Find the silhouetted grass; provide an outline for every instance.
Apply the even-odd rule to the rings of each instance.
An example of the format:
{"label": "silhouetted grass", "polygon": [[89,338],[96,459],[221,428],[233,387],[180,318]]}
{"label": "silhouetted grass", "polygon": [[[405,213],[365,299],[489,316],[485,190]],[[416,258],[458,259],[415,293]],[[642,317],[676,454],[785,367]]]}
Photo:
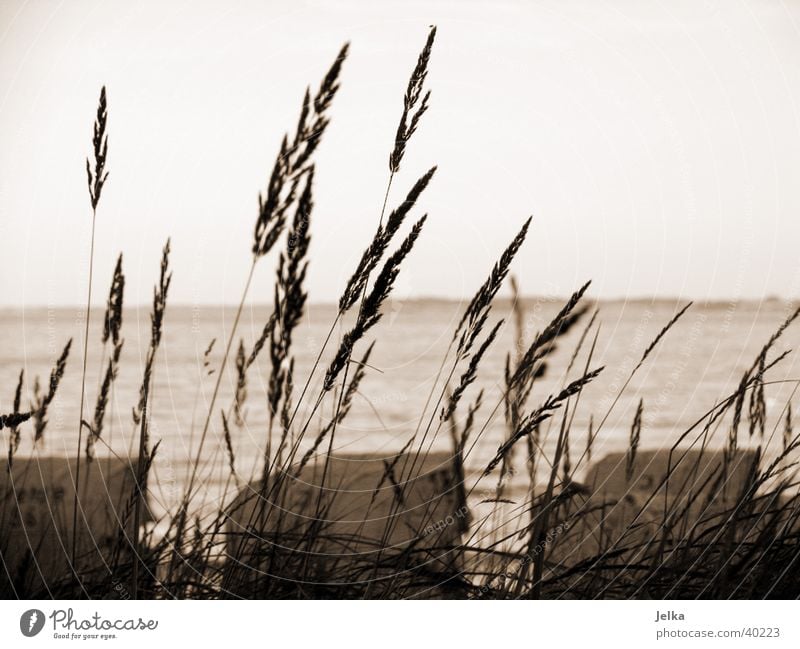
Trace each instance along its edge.
{"label": "silhouetted grass", "polygon": [[[412,210],[418,207],[437,167],[425,172],[384,220],[392,183],[431,97],[425,88],[436,30],[432,27],[409,81],[389,161],[389,179],[375,232],[342,292],[332,326],[298,395],[295,391],[295,337],[308,302],[306,280],[313,210],[314,154],[327,128],[348,45],[343,46],[314,96],[306,90],[294,135],[284,137],[257,212],[250,271],[218,366],[211,367],[212,340],[204,355],[195,404],[204,378],[215,383],[178,506],[145,526],[159,441],[151,439],[153,371],[168,319],[169,240],[163,250],[139,397],[130,414],[139,434],[137,454],[122,458],[131,471],[131,484],[114,505],[114,535],[86,552],[80,538],[93,530],[74,519],[63,574],[43,575],[36,562],[45,540],[28,538],[26,548],[9,548],[11,533],[0,536],[4,573],[0,573],[0,593],[14,597],[279,598],[577,598],[800,597],[797,454],[800,438],[793,429],[791,402],[781,409],[779,439],[768,433],[767,375],[786,355],[773,353],[774,345],[799,315],[794,310],[769,338],[733,393],[713,405],[659,460],[648,450],[644,402],[639,401],[626,450],[613,465],[591,464],[593,449],[622,394],[691,305],[678,309],[647,346],[606,412],[594,413],[587,432],[572,427],[582,394],[604,370],[593,362],[602,316],[584,304],[589,282],[576,289],[545,327],[525,341],[522,300],[513,277],[515,344],[497,381],[503,394],[493,404],[475,385],[505,320],[492,318],[492,308],[528,235],[531,219],[524,221],[446,337],[450,342],[418,420],[399,452],[366,475],[333,452],[335,435],[372,371],[370,356],[381,341],[370,339],[428,217],[418,217],[401,241],[398,236]],[[32,435],[35,455],[47,425],[47,413],[65,373],[71,340],[56,362],[45,392],[35,379],[30,407],[24,407],[25,377],[20,373],[9,412],[0,416],[0,430],[8,430],[7,475],[13,491],[36,476],[14,473],[22,434]],[[77,448],[78,471],[82,453],[91,469],[121,361],[124,278],[121,255],[112,279],[104,321],[97,399],[85,449]],[[231,379],[236,388],[226,408],[216,403],[256,263],[277,249],[273,310],[249,351],[240,338]],[[247,400],[254,398],[247,376],[264,349],[269,356],[263,398],[268,410],[260,465],[250,477],[237,473],[237,451],[231,425],[244,426]],[[202,452],[210,425],[218,415],[222,434],[216,469],[226,478],[221,501],[197,502]],[[106,100],[103,88],[94,131],[94,169],[87,163],[92,210],[96,209],[107,174]],[[583,329],[556,388],[542,398],[534,387],[552,368],[556,347],[579,325]],[[500,410],[507,431],[487,463],[475,467],[475,450]],[[7,489],[1,522],[8,527],[21,516]],[[345,316],[349,323],[326,361],[322,355]],[[443,432],[453,448],[445,458],[431,450]],[[752,451],[744,452],[738,435],[745,419]],[[640,478],[648,469],[662,476],[647,487]],[[320,423],[314,415],[329,406],[332,417]],[[528,481],[522,488],[508,486],[514,474]],[[45,533],[56,537],[63,532],[56,524]],[[82,510],[77,491],[66,495]],[[361,480],[355,490],[345,485],[353,477]],[[522,448],[526,470],[518,470]]]}

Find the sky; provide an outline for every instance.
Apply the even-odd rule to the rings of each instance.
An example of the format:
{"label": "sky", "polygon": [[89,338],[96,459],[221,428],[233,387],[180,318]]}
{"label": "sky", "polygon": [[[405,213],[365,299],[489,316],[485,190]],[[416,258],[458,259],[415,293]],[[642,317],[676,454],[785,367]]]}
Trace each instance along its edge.
{"label": "sky", "polygon": [[[389,173],[387,162],[408,78],[431,24],[439,26],[428,79],[432,100],[393,184],[388,204],[396,204],[419,176],[436,163],[439,171],[414,214],[429,213],[428,221],[397,282],[400,296],[461,298],[472,294],[525,219],[533,215],[531,232],[513,267],[524,294],[562,296],[592,278],[591,294],[597,298],[686,297],[704,300],[800,296],[800,112],[800,7],[797,2],[649,1],[461,2],[101,2],[90,0],[4,2],[0,6],[0,306],[73,305],[85,302],[91,219],[84,164],[100,86],[109,88],[109,178],[98,209],[95,251],[95,303],[103,304],[117,254],[123,251],[128,303],[149,302],[164,240],[172,237],[173,304],[236,303],[248,272],[258,193],[263,191],[283,133],[294,127],[305,86],[315,87],[344,41],[352,43],[330,124],[317,156],[309,292],[312,302],[335,302],[376,227]],[[250,298],[269,303],[276,255],[259,261]]]}

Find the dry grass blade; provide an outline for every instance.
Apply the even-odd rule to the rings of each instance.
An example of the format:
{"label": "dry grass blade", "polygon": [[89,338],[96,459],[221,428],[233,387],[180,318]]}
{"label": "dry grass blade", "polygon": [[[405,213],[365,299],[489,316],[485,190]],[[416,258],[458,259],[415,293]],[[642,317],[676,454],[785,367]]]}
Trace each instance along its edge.
{"label": "dry grass blade", "polygon": [[639,446],[642,422],[643,406],[643,399],[640,399],[630,432],[629,445],[626,455],[626,468],[625,472],[626,482],[630,483],[634,475],[634,471],[637,452]]}
{"label": "dry grass blade", "polygon": [[237,379],[234,394],[234,415],[237,426],[244,426],[244,406],[247,396],[247,378],[246,373],[248,365],[244,345],[244,341],[240,340],[235,362]]}
{"label": "dry grass blade", "polygon": [[113,344],[118,344],[120,340],[120,334],[122,323],[122,313],[124,293],[125,278],[122,269],[122,252],[118,257],[112,279],[112,281],[104,317],[104,326],[102,340],[104,344],[111,338]]}
{"label": "dry grass blade", "polygon": [[[578,354],[582,348],[588,334],[595,322],[599,314],[599,310],[596,309],[593,313],[589,321],[583,331],[576,345],[573,353],[568,364],[564,374],[568,376],[578,356]],[[564,331],[562,327],[562,336]]]}
{"label": "dry grass blade", "polygon": [[515,275],[510,275],[509,280],[511,291],[512,312],[514,317],[515,343],[516,362],[520,360],[524,346],[524,311],[518,282]]}
{"label": "dry grass blade", "polygon": [[474,426],[475,417],[482,404],[484,392],[481,388],[468,409],[460,435],[454,420],[450,428],[451,438],[453,445],[453,469],[455,482],[457,486],[457,500],[456,504],[458,508],[466,507],[468,503],[465,480],[464,453]]}
{"label": "dry grass blade", "polygon": [[599,375],[604,368],[600,367],[586,374],[568,385],[556,396],[550,395],[544,404],[522,419],[518,428],[503,445],[499,447],[494,457],[489,463],[482,475],[488,475],[502,460],[504,455],[521,439],[529,434],[540,424],[551,416],[560,407],[563,402],[583,389],[583,387]]}
{"label": "dry grass blade", "polygon": [[33,413],[29,412],[24,413],[13,413],[5,415],[0,415],[0,430],[6,427],[13,430],[15,428],[20,424],[30,419]]}
{"label": "dry grass blade", "polygon": [[[327,113],[340,86],[339,81],[342,66],[348,54],[349,44],[345,42],[331,66],[320,84],[318,91],[313,99],[313,105],[309,103],[310,93],[307,91],[293,144],[292,154],[297,154],[293,161],[291,171],[295,172],[307,164],[318,145],[321,137],[330,121]],[[309,122],[309,117],[314,117]]]}
{"label": "dry grass blade", "polygon": [[389,158],[389,168],[391,173],[395,173],[400,170],[400,165],[404,156],[406,145],[417,128],[422,115],[427,111],[431,91],[423,92],[423,87],[428,71],[430,57],[436,33],[436,27],[432,26],[425,44],[410,78],[404,98],[404,107],[395,137],[395,146]]}
{"label": "dry grass blade", "polygon": [[543,331],[539,333],[524,354],[510,380],[509,385],[514,386],[526,383],[537,369],[539,362],[552,351],[551,343],[573,326],[586,310],[572,313],[592,282],[586,282],[581,288],[572,295],[564,306]]}
{"label": "dry grass blade", "polygon": [[224,438],[226,448],[229,467],[231,475],[235,475],[235,457],[232,440],[227,418],[224,411],[221,411],[221,416],[223,424]]}
{"label": "dry grass blade", "polygon": [[361,383],[366,374],[366,370],[369,366],[369,360],[374,349],[375,341],[372,341],[360,360],[355,363],[357,367],[343,395],[341,407],[338,410],[337,416],[339,423],[343,420],[349,412],[354,398],[357,393]]}
{"label": "dry grass blade", "polygon": [[415,224],[407,237],[395,253],[387,259],[382,269],[376,278],[372,289],[364,301],[359,313],[356,323],[352,329],[346,333],[335,356],[328,367],[323,383],[323,391],[327,392],[331,390],[339,374],[346,365],[356,343],[364,336],[366,332],[381,319],[381,306],[390,293],[400,269],[400,265],[412,248],[421,231],[427,216],[426,214]]}
{"label": "dry grass blade", "polygon": [[504,321],[500,320],[493,328],[488,335],[475,354],[471,357],[469,365],[460,378],[459,384],[450,396],[447,405],[443,407],[440,416],[440,421],[443,422],[449,419],[455,412],[458,404],[466,389],[475,381],[477,374],[477,370],[481,360],[491,344],[495,339],[498,332]]}
{"label": "dry grass blade", "polygon": [[307,299],[304,284],[308,266],[307,255],[311,239],[310,226],[313,203],[312,189],[315,169],[311,166],[306,176],[304,188],[298,201],[293,220],[286,242],[286,250],[280,254],[275,285],[273,314],[265,329],[268,333],[271,367],[267,390],[268,418],[267,439],[264,452],[264,474],[265,480],[272,464],[272,434],[275,420],[280,416],[282,429],[278,453],[282,453],[291,425],[291,417],[287,417],[292,396],[294,364],[290,354],[293,332],[302,317]]}
{"label": "dry grass blade", "polygon": [[117,261],[113,275],[106,308],[102,341],[104,346],[110,339],[113,345],[112,353],[105,371],[96,402],[93,421],[91,425],[83,421],[89,432],[86,442],[85,452],[87,460],[91,462],[94,456],[94,448],[95,444],[102,434],[106,412],[111,394],[112,387],[118,375],[121,352],[124,342],[120,337],[122,321],[125,279],[122,269],[122,254],[120,254]]}
{"label": "dry grass blade", "polygon": [[748,372],[745,372],[742,378],[735,394],[734,408],[731,426],[730,427],[724,457],[724,462],[726,467],[735,457],[738,447],[738,430],[741,420],[746,394],[748,388],[750,384],[750,377]]}
{"label": "dry grass blade", "polygon": [[460,438],[460,445],[462,453],[471,435],[474,426],[475,416],[481,407],[484,393],[482,388],[478,393],[475,399],[468,409],[467,415],[464,422]]}
{"label": "dry grass blade", "polygon": [[749,418],[749,436],[752,437],[757,431],[763,439],[765,430],[766,420],[766,401],[763,376],[764,377],[766,357],[760,355],[759,362],[756,374],[752,377],[753,381],[753,385],[750,394],[750,400],[748,412]]}
{"label": "dry grass blade", "polygon": [[88,158],[86,160],[87,179],[92,209],[97,209],[103,187],[108,177],[108,173],[105,169],[108,149],[107,121],[108,117],[107,108],[106,89],[103,85],[100,93],[95,121],[93,128],[93,141],[94,167],[93,169]]}
{"label": "dry grass blade", "polygon": [[[563,480],[564,484],[568,484],[571,482],[572,470],[570,446],[570,427],[566,424],[563,439]],[[566,420],[567,414],[567,410],[565,407],[564,419]]]}
{"label": "dry grass blade", "polygon": [[785,422],[782,441],[783,447],[784,453],[790,445],[793,437],[792,410],[791,402],[787,403]]}
{"label": "dry grass blade", "polygon": [[43,438],[47,423],[47,411],[55,396],[66,369],[66,365],[72,343],[72,339],[70,338],[56,362],[54,367],[51,371],[48,384],[48,391],[44,394],[39,394],[38,379],[35,384],[34,395],[34,401],[31,405],[31,409],[33,413],[32,417],[34,422],[34,446]]}
{"label": "dry grass blade", "polygon": [[149,450],[149,416],[148,407],[152,385],[152,378],[156,356],[163,334],[163,328],[168,292],[171,282],[172,275],[169,269],[170,240],[168,239],[163,249],[158,284],[154,287],[153,306],[151,317],[151,339],[146,358],[143,378],[138,406],[134,413],[134,418],[140,425],[138,449],[137,484],[134,511],[134,552],[132,582],[133,598],[137,598],[139,585],[140,543],[140,529],[142,501],[146,487],[146,478],[160,440],[153,449]]}
{"label": "dry grass blade", "polygon": [[[219,368],[216,381],[206,414],[194,463],[184,501],[191,501],[199,460],[203,450],[225,369],[258,260],[271,250],[285,228],[288,211],[295,202],[297,191],[303,175],[313,176],[313,168],[309,161],[329,123],[327,113],[339,88],[339,77],[350,45],[344,44],[323,80],[313,102],[309,89],[305,93],[295,135],[290,145],[288,134],[284,136],[269,179],[266,195],[258,197],[259,208],[254,230],[254,238],[252,248],[253,258]],[[271,318],[264,330],[270,338],[276,322]],[[250,355],[253,360],[267,340],[266,335]],[[305,187],[310,188],[310,179]]]}
{"label": "dry grass blade", "polygon": [[380,224],[370,244],[364,251],[355,271],[351,276],[339,300],[339,313],[343,314],[351,308],[362,295],[372,273],[377,266],[394,236],[402,225],[406,216],[414,206],[434,175],[437,167],[433,167],[419,179],[408,193],[405,200],[389,215],[385,227]]}
{"label": "dry grass blade", "polygon": [[306,176],[304,189],[298,201],[291,228],[287,237],[285,253],[280,253],[275,288],[275,298],[273,327],[269,335],[270,347],[271,371],[268,387],[268,398],[270,425],[279,411],[279,406],[287,376],[286,365],[288,361],[292,342],[292,335],[304,312],[307,296],[304,285],[308,264],[306,257],[310,243],[310,223],[313,206],[312,185],[314,176],[313,167]]}
{"label": "dry grass blade", "polygon": [[89,430],[89,434],[86,441],[86,449],[85,453],[88,461],[92,461],[94,456],[94,446],[101,436],[104,427],[105,415],[111,395],[111,389],[118,375],[119,364],[122,346],[122,341],[113,348],[112,356],[109,360],[97,398],[93,421],[91,425],[86,422],[83,423]]}
{"label": "dry grass blade", "polygon": [[282,454],[288,437],[291,431],[291,419],[294,385],[294,357],[290,358],[288,369],[286,373],[284,385],[284,397],[281,412],[281,421],[282,435],[278,451],[277,450],[276,461],[280,466],[283,460]]}
{"label": "dry grass blade", "polygon": [[342,48],[322,82],[319,90],[313,100],[306,90],[296,131],[291,144],[288,135],[284,136],[269,179],[266,194],[258,197],[259,211],[255,226],[252,252],[256,258],[266,255],[277,241],[285,226],[288,211],[294,203],[301,176],[309,171],[308,164],[330,120],[327,113],[339,88],[338,81],[343,63],[348,53],[347,43]]}
{"label": "dry grass blade", "polygon": [[[210,366],[210,357],[216,342],[216,336],[210,340],[208,345],[203,354],[203,368],[206,369]],[[209,370],[209,373],[213,373],[213,370]]]}
{"label": "dry grass blade", "polygon": [[634,372],[642,365],[661,340],[666,334],[693,304],[694,303],[690,301],[666,324],[645,350],[639,362],[634,370]]}
{"label": "dry grass blade", "polygon": [[13,463],[13,458],[19,447],[21,440],[21,435],[18,427],[32,416],[33,412],[20,413],[22,390],[24,382],[24,370],[21,370],[19,376],[14,396],[12,413],[5,415],[0,415],[0,431],[6,426],[9,430],[8,471],[10,471]]}
{"label": "dry grass blade", "polygon": [[270,337],[275,325],[276,314],[273,312],[265,324],[259,337],[255,340],[253,348],[247,359],[246,365],[246,369],[254,364],[267,341]]}
{"label": "dry grass blade", "polygon": [[[168,239],[163,249],[160,267],[159,281],[154,290],[151,318],[151,337],[146,356],[142,382],[139,393],[139,401],[133,411],[133,419],[136,424],[142,423],[146,417],[146,412],[156,355],[162,339],[164,319],[168,292],[171,282],[172,275],[169,269],[170,240]],[[144,434],[144,451],[147,445],[146,425],[143,430]]]}
{"label": "dry grass blade", "polygon": [[453,340],[457,339],[460,332],[461,336],[458,347],[461,354],[469,351],[487,316],[493,300],[506,278],[511,263],[525,240],[532,218],[527,219],[520,230],[495,264],[489,276],[472,299],[461,318],[453,336]]}
{"label": "dry grass blade", "polygon": [[[511,386],[510,381],[512,373],[512,356],[509,352],[506,356],[503,379],[505,384],[504,396],[505,416],[506,427],[509,432],[515,431],[518,425],[520,413],[523,408],[526,396],[519,386]],[[524,324],[524,310],[518,283],[515,275],[510,275],[510,282],[515,338],[513,365],[517,367],[522,358],[524,349],[526,348]],[[496,490],[496,499],[502,499],[507,480],[507,476],[513,473],[513,454],[510,452],[503,457],[499,473]]]}
{"label": "dry grass blade", "polygon": [[342,422],[350,411],[354,398],[358,391],[359,386],[365,375],[369,360],[374,348],[374,340],[369,346],[360,361],[356,362],[357,368],[342,395],[342,402],[334,417],[321,428],[312,445],[306,452],[295,470],[295,475],[299,476],[303,469],[318,451],[321,444],[331,432],[334,426]]}
{"label": "dry grass blade", "polygon": [[[109,174],[105,170],[108,150],[106,89],[104,85],[101,90],[93,132],[94,171],[87,157],[86,164],[87,179],[91,202],[92,213],[87,294],[84,325],[83,348],[83,357],[78,420],[75,480],[76,485],[80,482],[82,437],[84,422],[85,383],[87,370],[89,325],[92,299],[95,232],[97,209],[103,187]],[[73,500],[73,532],[71,561],[75,564],[78,500],[77,488]]]}
{"label": "dry grass blade", "polygon": [[800,316],[800,307],[797,307],[784,321],[772,335],[760,352],[747,373],[751,375],[755,372],[757,368],[764,366],[768,352],[791,324]]}

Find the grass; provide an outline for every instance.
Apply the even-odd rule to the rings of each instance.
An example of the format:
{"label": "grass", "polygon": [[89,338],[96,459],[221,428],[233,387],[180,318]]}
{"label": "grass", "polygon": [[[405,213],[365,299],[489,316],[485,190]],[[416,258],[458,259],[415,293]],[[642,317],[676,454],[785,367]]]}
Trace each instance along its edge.
{"label": "grass", "polygon": [[[204,378],[214,382],[179,505],[148,525],[151,470],[161,442],[151,438],[153,372],[168,319],[169,241],[165,245],[152,305],[150,341],[131,424],[137,432],[136,451],[118,458],[126,468],[127,492],[110,503],[110,534],[99,540],[96,520],[81,501],[81,463],[88,491],[94,466],[121,361],[125,275],[120,255],[113,275],[103,325],[103,347],[94,417],[84,420],[89,310],[86,321],[80,410],[88,441],[76,448],[71,528],[63,526],[47,503],[53,524],[37,539],[27,534],[19,494],[45,480],[30,471],[68,360],[71,340],[55,364],[45,392],[35,380],[30,408],[23,407],[25,376],[20,372],[9,412],[0,416],[0,429],[7,430],[6,495],[2,507],[0,592],[6,597],[245,598],[563,598],[800,597],[796,455],[800,440],[792,426],[791,402],[778,415],[784,426],[768,431],[765,391],[770,371],[786,357],[774,347],[799,314],[793,311],[766,342],[733,393],[713,404],[662,457],[648,453],[641,443],[647,405],[640,400],[631,427],[629,447],[615,465],[591,465],[593,448],[624,392],[692,305],[678,309],[650,342],[605,411],[593,414],[588,432],[574,430],[583,392],[605,370],[593,361],[602,323],[585,302],[590,283],[581,285],[543,329],[526,340],[522,302],[511,269],[533,223],[526,219],[461,314],[416,425],[399,453],[378,463],[334,454],[336,433],[372,370],[370,355],[380,340],[370,340],[401,271],[411,260],[428,215],[411,218],[435,176],[436,166],[421,175],[394,209],[389,209],[397,173],[428,108],[431,94],[426,85],[436,32],[432,27],[408,82],[397,132],[390,148],[387,184],[375,231],[342,292],[330,329],[307,376],[295,376],[295,331],[307,306],[306,278],[314,208],[315,153],[327,128],[349,47],[343,46],[315,93],[305,92],[295,133],[284,137],[257,212],[249,273],[218,365],[210,361],[215,341],[209,342],[194,399],[197,405]],[[231,426],[242,423],[252,374],[262,355],[268,356],[264,395],[267,417],[260,468],[248,476],[239,475]],[[497,294],[510,280],[514,302],[512,317],[517,342],[507,355],[500,398],[493,402],[474,385],[505,321],[492,317]],[[250,349],[236,336],[252,279],[263,257],[276,256],[273,310]],[[218,422],[225,441],[215,468],[226,475],[221,503],[198,502],[208,431]],[[103,88],[93,136],[94,169],[87,163],[93,219],[106,177],[108,107]],[[583,329],[556,389],[545,397],[538,390],[568,332]],[[498,417],[507,433],[485,466],[475,467],[471,458]],[[34,452],[22,473],[14,467],[23,433],[33,436]],[[55,541],[65,555],[60,570],[43,569],[42,554]],[[220,406],[220,384],[230,374],[236,387],[230,402]],[[511,493],[511,475],[525,475],[528,485]],[[443,456],[433,449],[440,438],[450,439],[451,452]],[[743,453],[739,442],[745,428],[754,451]],[[643,489],[643,475],[652,470],[662,477]],[[586,434],[585,448],[577,449],[574,441]],[[321,423],[317,415],[325,408],[332,415]],[[340,324],[345,331],[337,343],[333,335]],[[623,488],[610,489],[621,474]],[[711,450],[721,437],[723,452]]]}
{"label": "grass", "polygon": [[[93,143],[94,169],[87,157],[86,162],[87,182],[92,212],[86,309],[84,323],[83,357],[78,425],[78,439],[76,459],[75,483],[80,485],[81,452],[83,428],[83,419],[88,352],[89,325],[92,297],[96,221],[97,211],[103,188],[109,174],[105,169],[108,151],[107,122],[108,118],[106,92],[106,86],[102,86],[100,94],[94,128]],[[78,515],[79,507],[78,492],[76,489],[73,504],[72,564],[75,564],[75,552],[77,547]]]}

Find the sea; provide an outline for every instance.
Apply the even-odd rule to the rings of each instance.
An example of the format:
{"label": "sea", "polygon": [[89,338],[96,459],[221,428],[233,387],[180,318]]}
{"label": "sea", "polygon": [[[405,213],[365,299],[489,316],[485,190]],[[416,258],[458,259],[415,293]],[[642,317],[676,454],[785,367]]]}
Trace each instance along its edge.
{"label": "sea", "polygon": [[[578,478],[586,466],[589,429],[593,430],[592,458],[627,449],[637,406],[642,405],[640,449],[652,449],[690,443],[703,428],[691,428],[734,390],[760,351],[796,306],[780,299],[693,304],[636,370],[644,351],[686,302],[670,299],[588,301],[585,315],[557,343],[527,401],[531,410],[588,370],[604,368],[577,398],[571,398],[566,414],[570,423],[569,453]],[[268,305],[245,305],[237,330],[232,332],[236,306],[171,306],[166,309],[163,339],[157,353],[148,417],[151,444],[159,443],[150,485],[157,506],[167,510],[179,500],[194,464],[205,419],[212,413],[197,475],[203,499],[214,501],[259,474],[269,433],[266,393],[271,366],[268,345],[249,369],[240,421],[231,410],[237,382],[236,356],[241,341],[247,356],[273,309]],[[347,418],[334,429],[333,452],[379,454],[388,458],[407,445],[412,436],[434,450],[452,450],[451,423],[440,424],[439,413],[470,361],[445,356],[467,302],[435,299],[412,299],[387,302],[380,322],[357,346],[353,356],[358,359],[373,340],[375,345]],[[32,400],[36,381],[46,391],[52,366],[68,340],[73,339],[66,372],[48,413],[46,430],[34,449],[32,426],[24,424],[19,455],[77,455],[83,342],[84,308],[4,308],[0,315],[0,411],[10,413],[19,376],[23,373],[23,408]],[[460,431],[470,405],[482,393],[466,458],[467,476],[477,480],[508,435],[503,396],[505,370],[563,306],[564,299],[528,297],[514,309],[510,300],[496,300],[488,324],[504,321],[457,408],[454,428]],[[352,317],[337,322],[335,305],[310,305],[293,335],[295,432],[306,428],[301,454],[335,412],[338,394],[331,391],[315,410],[327,364],[352,322]],[[151,332],[149,306],[126,308],[121,331],[125,346],[96,455],[135,456],[139,432],[131,413],[137,404]],[[766,431],[750,436],[747,416],[741,426],[739,446],[780,447],[790,404],[797,404],[800,370],[796,353],[791,353],[765,375]],[[108,351],[101,343],[103,308],[91,311],[83,419],[91,420]],[[542,427],[542,451],[551,453],[565,412],[561,407]],[[776,341],[768,359],[799,346],[800,324],[795,323]],[[709,431],[707,445],[721,448],[730,428],[724,418]],[[514,454],[515,481],[526,481],[524,440]],[[235,477],[231,477],[221,412],[228,414]],[[220,372],[224,349],[231,340],[231,352],[224,371]],[[275,425],[272,446],[276,447],[280,426]],[[219,390],[212,406],[212,397],[219,376]],[[7,429],[1,443],[8,445]]]}

